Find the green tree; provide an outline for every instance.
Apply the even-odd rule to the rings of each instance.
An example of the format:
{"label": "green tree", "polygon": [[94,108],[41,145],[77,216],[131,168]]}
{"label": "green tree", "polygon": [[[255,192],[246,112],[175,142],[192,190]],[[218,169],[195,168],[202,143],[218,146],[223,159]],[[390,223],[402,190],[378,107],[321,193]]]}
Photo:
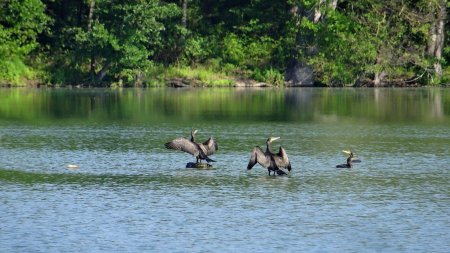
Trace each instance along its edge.
{"label": "green tree", "polygon": [[[95,84],[101,83],[105,78],[109,81],[122,81],[126,83],[137,83],[150,63],[149,58],[154,54],[154,50],[162,43],[161,34],[165,27],[161,21],[169,17],[180,14],[178,8],[174,5],[161,4],[160,1],[153,0],[147,1],[123,1],[115,0],[111,1],[101,0],[90,0],[79,5],[67,14],[72,17],[69,23],[59,23],[55,29],[61,30],[60,42],[56,44],[59,51],[59,59],[56,64],[70,71],[76,68],[80,74],[85,76],[86,81]],[[64,76],[67,71],[62,71]],[[66,4],[61,1],[61,5]]]}
{"label": "green tree", "polygon": [[242,1],[205,1],[191,0],[189,4],[186,27],[188,31],[185,47],[183,53],[183,62],[191,64],[209,64],[220,66],[222,70],[241,73],[257,73],[273,72],[284,68],[288,54],[284,42],[288,41],[285,36],[288,32],[286,24],[290,18],[286,13],[290,6],[284,1],[270,1],[264,0]]}
{"label": "green tree", "polygon": [[[424,0],[420,1],[385,1],[381,2],[373,0],[347,1],[338,2],[334,9],[334,1],[330,1],[332,8],[322,0],[314,0],[305,5],[306,1],[299,8],[310,10],[302,13],[314,13],[314,18],[309,17],[305,14],[298,22],[298,33],[301,38],[298,42],[298,51],[299,59],[312,65],[318,81],[328,85],[345,85],[364,81],[375,86],[392,83],[397,84],[406,84],[410,82],[424,82],[422,74],[428,71],[431,65],[425,56],[430,39],[430,26],[442,19],[442,9],[438,2]],[[435,62],[440,60],[437,55],[433,55],[431,61]],[[326,13],[325,19],[323,13]]]}
{"label": "green tree", "polygon": [[102,85],[113,82],[132,85],[141,81],[153,64],[168,66],[176,64],[183,65],[206,65],[209,70],[249,76],[255,79],[279,84],[283,82],[282,72],[292,65],[300,63],[309,73],[314,74],[316,82],[328,85],[343,85],[363,83],[370,85],[403,84],[418,82],[424,84],[448,82],[450,74],[449,24],[448,13],[450,6],[449,0],[402,0],[387,1],[365,0],[291,0],[281,1],[259,0],[99,0],[2,0],[0,7],[0,83],[17,83],[26,78],[32,78],[37,66],[30,59],[46,59],[53,83]]}
{"label": "green tree", "polygon": [[431,58],[433,65],[433,73],[438,79],[438,80],[442,78],[443,74],[443,69],[442,65],[445,64],[445,60],[443,56],[445,48],[444,49],[445,35],[445,23],[447,18],[447,9],[450,4],[447,0],[437,0],[433,1],[429,1],[425,7],[428,11],[430,18],[431,22],[430,23],[427,53]]}
{"label": "green tree", "polygon": [[[443,53],[443,70],[442,83],[446,84],[450,84],[450,18],[446,18],[445,29],[446,27]],[[447,13],[450,13],[450,1],[447,1]]]}
{"label": "green tree", "polygon": [[23,78],[32,78],[32,71],[27,62],[27,58],[31,52],[39,46],[36,40],[38,36],[45,28],[49,18],[44,14],[45,6],[40,0],[4,0],[0,2],[0,83],[18,84],[23,81]]}

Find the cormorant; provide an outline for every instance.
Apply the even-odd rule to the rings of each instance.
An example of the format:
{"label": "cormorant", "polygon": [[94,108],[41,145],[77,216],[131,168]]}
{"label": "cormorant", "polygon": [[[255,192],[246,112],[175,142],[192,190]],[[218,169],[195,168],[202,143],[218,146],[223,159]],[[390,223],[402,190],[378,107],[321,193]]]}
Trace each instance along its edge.
{"label": "cormorant", "polygon": [[249,162],[247,168],[249,171],[257,163],[264,167],[268,169],[269,175],[271,174],[271,171],[275,172],[279,175],[285,175],[286,173],[279,168],[286,168],[291,172],[291,165],[289,159],[285,150],[280,146],[278,154],[271,153],[271,143],[276,140],[280,139],[280,137],[269,137],[266,142],[266,149],[265,153],[258,145],[252,150]]}
{"label": "cormorant", "polygon": [[350,156],[347,159],[346,164],[344,164],[336,165],[336,168],[352,168],[353,164],[353,162],[361,162],[361,160],[355,158],[353,152],[351,151],[344,150],[342,151]]}
{"label": "cormorant", "polygon": [[191,139],[189,140],[185,138],[177,138],[169,142],[165,143],[165,147],[168,149],[180,150],[191,154],[196,157],[196,163],[201,163],[201,160],[205,160],[208,162],[216,162],[208,157],[208,156],[213,154],[218,148],[217,144],[212,137],[202,143],[195,143],[195,135],[198,131],[192,128],[191,135]]}

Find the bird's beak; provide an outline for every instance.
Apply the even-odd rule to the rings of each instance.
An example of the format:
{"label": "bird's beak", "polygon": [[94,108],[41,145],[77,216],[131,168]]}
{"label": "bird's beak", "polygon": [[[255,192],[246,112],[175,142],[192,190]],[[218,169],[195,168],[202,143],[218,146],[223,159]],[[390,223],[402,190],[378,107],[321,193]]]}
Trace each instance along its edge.
{"label": "bird's beak", "polygon": [[196,134],[198,130],[193,130],[193,134]]}
{"label": "bird's beak", "polygon": [[351,153],[351,151],[346,150],[342,150],[342,152],[348,155],[352,154]]}
{"label": "bird's beak", "polygon": [[280,139],[280,137],[273,137],[272,140],[273,141]]}

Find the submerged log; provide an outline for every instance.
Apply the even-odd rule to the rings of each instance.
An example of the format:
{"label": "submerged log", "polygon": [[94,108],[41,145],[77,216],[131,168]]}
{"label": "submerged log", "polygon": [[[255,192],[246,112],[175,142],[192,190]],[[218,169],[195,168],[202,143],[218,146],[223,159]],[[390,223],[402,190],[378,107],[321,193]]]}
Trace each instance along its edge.
{"label": "submerged log", "polygon": [[186,168],[192,168],[205,169],[212,168],[212,165],[207,163],[198,163],[190,162],[186,164]]}

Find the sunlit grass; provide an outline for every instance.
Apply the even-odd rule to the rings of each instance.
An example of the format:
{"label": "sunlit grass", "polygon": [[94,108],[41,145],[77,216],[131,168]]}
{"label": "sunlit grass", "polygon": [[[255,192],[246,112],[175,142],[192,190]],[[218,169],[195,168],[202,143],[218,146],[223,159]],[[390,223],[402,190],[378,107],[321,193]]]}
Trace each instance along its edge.
{"label": "sunlit grass", "polygon": [[218,71],[208,68],[204,66],[193,67],[185,66],[173,66],[169,67],[155,66],[147,73],[148,82],[150,86],[164,86],[166,81],[169,79],[174,79],[179,78],[185,80],[193,86],[230,86],[234,84],[234,77]]}

